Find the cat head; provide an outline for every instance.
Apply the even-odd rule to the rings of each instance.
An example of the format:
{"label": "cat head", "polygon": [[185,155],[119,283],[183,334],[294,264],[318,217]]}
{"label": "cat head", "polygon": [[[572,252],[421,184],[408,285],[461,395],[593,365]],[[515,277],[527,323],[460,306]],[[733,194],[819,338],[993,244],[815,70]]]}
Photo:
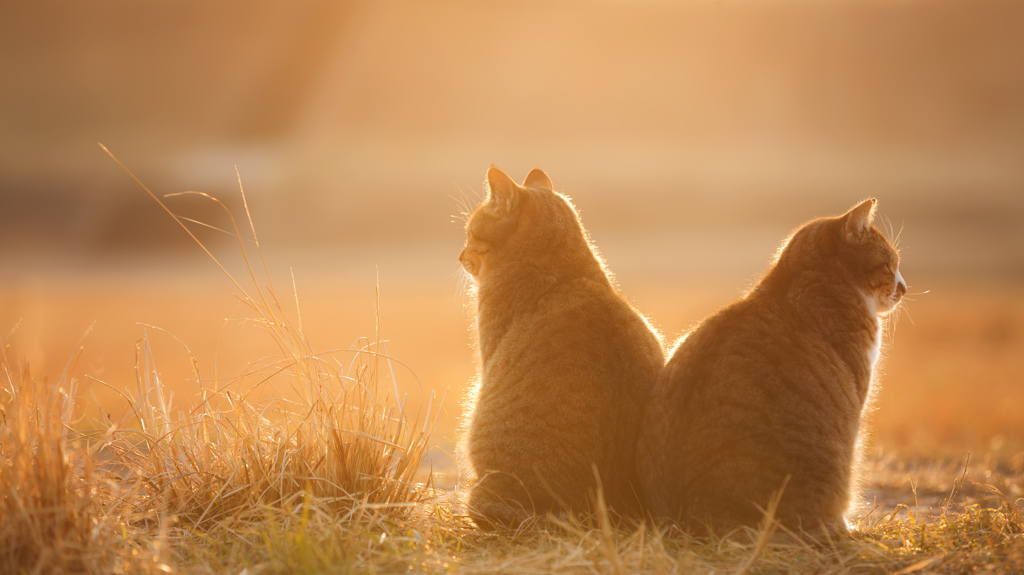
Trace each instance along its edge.
{"label": "cat head", "polygon": [[506,263],[527,261],[536,269],[544,268],[546,264],[572,266],[588,259],[596,261],[574,208],[567,198],[553,191],[551,180],[541,169],[534,169],[528,175],[522,185],[517,184],[501,170],[493,166],[487,172],[487,197],[471,214],[466,224],[467,242],[458,258],[465,270],[478,280],[499,265]]}
{"label": "cat head", "polygon": [[827,281],[845,281],[861,293],[875,314],[884,315],[893,310],[906,294],[907,286],[899,270],[900,255],[882,232],[873,224],[877,202],[872,198],[862,202],[841,216],[819,219],[808,223],[795,232],[781,250],[776,265],[789,273],[810,270],[824,272],[830,276]]}

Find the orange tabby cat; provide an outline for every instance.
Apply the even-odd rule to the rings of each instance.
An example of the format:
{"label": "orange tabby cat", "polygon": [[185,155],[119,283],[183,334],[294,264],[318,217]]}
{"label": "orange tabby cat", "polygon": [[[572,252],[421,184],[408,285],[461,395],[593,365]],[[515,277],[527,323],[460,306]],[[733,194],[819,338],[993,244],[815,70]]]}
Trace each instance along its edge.
{"label": "orange tabby cat", "polygon": [[749,294],[703,321],[679,343],[654,387],[638,446],[638,472],[645,501],[654,516],[679,520],[697,534],[709,529],[721,536],[740,526],[757,527],[774,493],[782,491],[775,517],[787,528],[816,536],[847,531],[844,515],[851,501],[862,412],[869,396],[882,336],[880,318],[895,308],[907,289],[898,270],[898,253],[873,224],[875,200],[870,198],[840,217],[818,219],[805,224],[790,237],[771,268]]}
{"label": "orange tabby cat", "polygon": [[475,403],[469,407],[465,447],[471,474],[477,476],[467,504],[472,518],[479,527],[514,526],[529,516],[551,512],[588,512],[592,507],[598,473],[607,505],[622,510],[636,505],[634,451],[643,404],[664,361],[660,340],[646,321],[617,292],[589,241],[573,206],[566,197],[553,191],[549,177],[539,169],[532,170],[521,187],[496,167],[487,172],[489,196],[468,218],[466,244],[459,257],[464,269],[475,277],[479,372]]}

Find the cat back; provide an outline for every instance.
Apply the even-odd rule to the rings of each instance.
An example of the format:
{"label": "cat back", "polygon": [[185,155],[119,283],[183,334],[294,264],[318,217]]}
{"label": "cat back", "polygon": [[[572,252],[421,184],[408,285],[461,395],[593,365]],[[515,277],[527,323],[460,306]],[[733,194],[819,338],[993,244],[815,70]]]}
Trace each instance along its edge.
{"label": "cat back", "polygon": [[608,504],[619,511],[637,507],[634,449],[644,402],[663,362],[660,340],[646,320],[619,295],[587,237],[577,213],[568,198],[553,191],[549,177],[535,168],[520,186],[494,166],[487,173],[488,197],[468,218],[466,244],[458,259],[475,280],[476,338],[479,367],[476,385],[467,409],[462,447],[466,474],[473,481],[468,504],[471,517],[481,527],[514,526],[531,516],[548,512],[590,512],[599,480]]}
{"label": "cat back", "polygon": [[758,526],[769,503],[781,492],[775,517],[792,530],[817,535],[847,531],[844,519],[856,487],[863,412],[869,398],[882,337],[881,319],[896,307],[906,291],[896,250],[873,224],[874,199],[861,203],[842,216],[811,221],[794,232],[779,251],[770,269],[746,296],[704,320],[678,344],[655,385],[638,446],[638,468],[645,500],[654,516],[683,522],[693,532],[723,535],[738,528]]}

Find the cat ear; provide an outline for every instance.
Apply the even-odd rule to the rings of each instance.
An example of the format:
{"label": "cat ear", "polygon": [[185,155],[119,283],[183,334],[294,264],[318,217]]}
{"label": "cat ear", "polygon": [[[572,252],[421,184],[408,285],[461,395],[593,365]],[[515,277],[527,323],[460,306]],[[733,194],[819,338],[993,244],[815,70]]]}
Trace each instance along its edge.
{"label": "cat ear", "polygon": [[488,196],[488,202],[492,204],[500,213],[506,214],[511,213],[518,192],[516,183],[507,175],[501,170],[492,165],[487,172]]}
{"label": "cat ear", "polygon": [[553,190],[552,184],[550,179],[544,171],[538,168],[533,168],[525,179],[523,186],[529,188],[536,188],[540,189]]}
{"label": "cat ear", "polygon": [[876,205],[877,201],[873,198],[864,201],[845,214],[843,220],[843,238],[848,242],[855,242],[865,233],[869,230],[873,223]]}

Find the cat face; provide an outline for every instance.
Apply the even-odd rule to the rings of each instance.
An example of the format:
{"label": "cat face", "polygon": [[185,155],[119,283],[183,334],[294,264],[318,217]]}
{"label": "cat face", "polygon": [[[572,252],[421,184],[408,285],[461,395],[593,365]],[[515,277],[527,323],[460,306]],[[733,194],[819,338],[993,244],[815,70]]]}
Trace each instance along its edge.
{"label": "cat face", "polygon": [[537,262],[554,257],[555,253],[566,248],[566,244],[586,244],[573,209],[563,197],[552,191],[551,181],[541,169],[532,170],[522,185],[518,185],[502,171],[492,166],[487,172],[488,197],[470,216],[466,226],[467,240],[458,258],[464,269],[476,279],[486,275],[494,262],[516,257]]}
{"label": "cat face", "polygon": [[778,264],[792,271],[811,269],[842,277],[864,296],[872,313],[884,315],[892,311],[902,299],[906,292],[907,286],[899,270],[899,254],[878,228],[873,225],[876,200],[870,199],[861,203],[842,216],[816,220],[806,225],[796,232],[780,252]]}
{"label": "cat face", "polygon": [[837,252],[865,297],[870,308],[879,315],[885,315],[894,309],[906,293],[907,286],[899,270],[899,254],[878,228],[873,225],[876,202],[873,198],[860,204],[838,219],[840,242]]}
{"label": "cat face", "polygon": [[529,198],[525,191],[500,170],[492,166],[488,171],[487,177],[488,187],[488,198],[471,214],[466,227],[467,237],[465,246],[459,256],[459,260],[465,270],[477,279],[482,274],[490,252],[503,246],[513,234],[521,220],[520,214]]}

